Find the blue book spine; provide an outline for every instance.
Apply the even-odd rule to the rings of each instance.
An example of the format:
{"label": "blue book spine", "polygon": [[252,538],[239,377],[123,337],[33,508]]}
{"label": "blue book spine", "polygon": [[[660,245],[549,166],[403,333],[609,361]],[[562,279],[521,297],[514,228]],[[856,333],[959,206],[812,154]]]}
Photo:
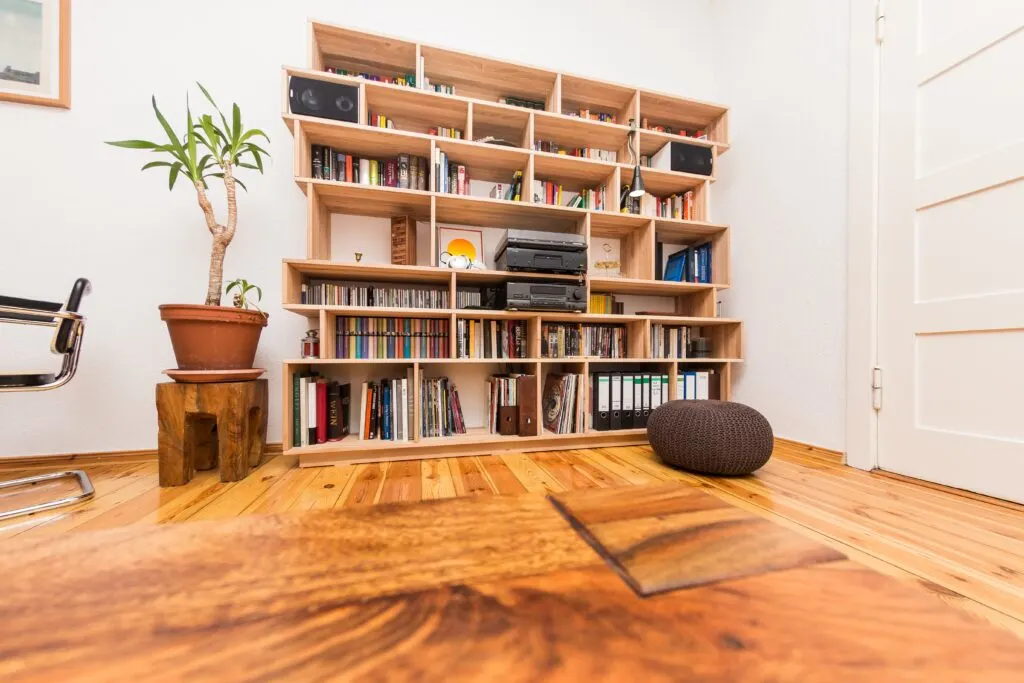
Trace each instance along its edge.
{"label": "blue book spine", "polygon": [[383,383],[381,408],[380,410],[382,422],[381,435],[382,440],[391,440],[391,416],[390,411],[391,389],[390,382],[386,381]]}

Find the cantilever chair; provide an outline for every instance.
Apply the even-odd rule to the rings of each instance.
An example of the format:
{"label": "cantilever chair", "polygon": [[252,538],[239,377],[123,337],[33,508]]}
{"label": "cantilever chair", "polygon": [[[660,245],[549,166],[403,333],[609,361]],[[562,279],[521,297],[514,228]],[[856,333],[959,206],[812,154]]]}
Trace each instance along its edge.
{"label": "cantilever chair", "polygon": [[[90,291],[90,282],[81,277],[75,283],[66,304],[0,296],[0,323],[46,326],[55,328],[50,351],[62,357],[62,364],[58,373],[20,374],[0,374],[0,392],[23,391],[39,391],[57,388],[67,383],[75,374],[80,353],[86,319],[78,311],[82,297]],[[70,470],[5,481],[0,481],[0,490],[66,478],[77,478],[81,488],[80,494],[8,511],[0,512],[0,520],[69,505],[93,497],[94,489],[88,476],[83,470]]]}

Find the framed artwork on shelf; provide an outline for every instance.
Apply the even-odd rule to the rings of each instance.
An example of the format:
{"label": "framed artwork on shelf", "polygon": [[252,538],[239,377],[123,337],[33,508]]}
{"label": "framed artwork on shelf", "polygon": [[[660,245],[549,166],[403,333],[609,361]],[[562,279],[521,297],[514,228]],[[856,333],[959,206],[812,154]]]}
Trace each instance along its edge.
{"label": "framed artwork on shelf", "polygon": [[70,108],[70,0],[0,0],[0,100],[26,104]]}
{"label": "framed artwork on shelf", "polygon": [[590,273],[606,277],[621,277],[621,262],[620,258],[621,248],[621,240],[614,238],[593,238],[591,247],[588,251]]}
{"label": "framed artwork on shelf", "polygon": [[438,264],[443,267],[447,267],[455,269],[485,268],[483,246],[483,230],[462,228],[438,227]]}

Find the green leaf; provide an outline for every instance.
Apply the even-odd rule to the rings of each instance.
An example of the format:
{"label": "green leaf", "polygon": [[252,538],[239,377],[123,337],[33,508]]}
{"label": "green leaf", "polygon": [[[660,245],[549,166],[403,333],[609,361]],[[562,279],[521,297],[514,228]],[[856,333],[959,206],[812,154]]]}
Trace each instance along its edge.
{"label": "green leaf", "polygon": [[234,164],[238,167],[250,169],[255,170],[259,170],[257,166],[255,165],[243,162],[237,162]]}
{"label": "green leaf", "polygon": [[257,294],[257,301],[261,301],[262,299],[262,291],[260,287],[255,285],[252,287],[256,290]]}
{"label": "green leaf", "polygon": [[265,150],[253,143],[246,143],[246,148],[250,151],[255,151],[260,153],[264,155],[269,158],[271,155]]}
{"label": "green leaf", "polygon": [[247,192],[247,188],[245,184],[240,180],[236,178],[234,180],[243,190]]}
{"label": "green leaf", "polygon": [[194,180],[199,177],[196,168],[197,152],[194,124],[187,96],[186,101],[187,124],[186,131],[186,145],[188,156],[188,168],[190,177]]}
{"label": "green leaf", "polygon": [[170,142],[171,148],[178,158],[185,160],[185,151],[176,134],[158,108],[154,95],[152,98],[152,105],[157,118],[160,124],[164,130]]}
{"label": "green leaf", "polygon": [[239,286],[239,282],[240,281],[236,280],[229,283],[228,284],[225,290],[226,294],[231,292],[234,289]]}
{"label": "green leaf", "polygon": [[263,137],[267,142],[270,142],[269,138],[262,130],[258,129],[250,129],[243,134],[240,139],[240,142],[246,142],[250,137],[257,136]]}
{"label": "green leaf", "polygon": [[232,146],[234,147],[238,145],[242,134],[241,115],[240,109],[236,103],[233,103],[233,110],[232,108],[233,117],[232,121],[231,138]]}
{"label": "green leaf", "polygon": [[165,161],[154,161],[146,164],[140,169],[144,171],[151,168],[158,167],[171,167],[173,163]]}
{"label": "green leaf", "polygon": [[171,168],[169,178],[169,190],[173,190],[174,185],[176,181],[181,170],[182,166],[181,162],[176,162]]}
{"label": "green leaf", "polygon": [[226,131],[230,130],[226,118],[214,101],[212,97],[206,89],[197,81],[197,85],[220,116],[223,124],[223,137],[227,139]]}
{"label": "green leaf", "polygon": [[133,149],[146,149],[159,150],[160,146],[153,142],[142,140],[124,140],[120,141],[107,141],[106,144],[118,147]]}
{"label": "green leaf", "polygon": [[255,160],[258,171],[262,174],[264,171],[263,165],[261,157],[259,153],[251,150],[249,150]]}

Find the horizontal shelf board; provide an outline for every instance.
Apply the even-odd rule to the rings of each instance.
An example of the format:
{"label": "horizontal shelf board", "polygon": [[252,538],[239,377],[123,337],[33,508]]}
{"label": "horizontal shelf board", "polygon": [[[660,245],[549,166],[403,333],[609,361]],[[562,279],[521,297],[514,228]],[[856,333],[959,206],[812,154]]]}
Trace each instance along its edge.
{"label": "horizontal shelf board", "polygon": [[375,317],[394,317],[432,319],[448,319],[452,313],[452,309],[432,309],[381,307],[365,307],[326,305],[296,304],[283,304],[282,308],[288,311],[303,314],[307,316],[316,316],[321,310],[340,316]]}
{"label": "horizontal shelf board", "polygon": [[[616,167],[615,163],[547,152],[535,151],[534,174],[536,179],[562,183],[573,187],[581,186],[593,189],[605,185]],[[617,198],[618,191],[609,191],[609,196]]]}
{"label": "horizontal shelf board", "polygon": [[510,280],[519,280],[523,279],[578,282],[581,276],[571,275],[491,270],[454,270],[456,277],[456,285],[485,284],[504,282]]}
{"label": "horizontal shelf board", "polygon": [[463,165],[467,167],[472,180],[483,180],[491,182],[498,182],[508,185],[512,182],[514,171],[521,171],[525,174],[529,162],[530,152],[524,149],[477,142],[441,138],[436,141],[436,146],[448,155],[449,164]]}
{"label": "horizontal shelf board", "polygon": [[673,296],[721,287],[719,285],[698,283],[611,277],[599,277],[591,276],[589,279],[591,292],[600,293],[627,294],[638,294],[656,296]]}
{"label": "horizontal shelf board", "polygon": [[331,279],[363,281],[412,282],[418,283],[427,282],[434,284],[449,282],[454,270],[424,266],[348,263],[324,260],[306,259],[285,259],[282,264],[287,268],[296,270],[303,275]]}
{"label": "horizontal shelf board", "polygon": [[438,194],[436,196],[436,223],[503,228],[529,228],[565,231],[573,231],[579,221],[584,218],[587,210],[552,206],[523,201],[517,202],[499,199],[482,198],[465,195]]}
{"label": "horizontal shelf board", "polygon": [[600,81],[570,74],[562,73],[561,88],[562,110],[565,111],[570,106],[592,109],[596,112],[615,114],[627,109],[637,92],[635,88],[608,82]]}
{"label": "horizontal shelf board", "polygon": [[[659,197],[663,197],[684,192],[695,189],[706,181],[713,181],[714,177],[693,174],[668,171],[646,167],[641,167],[642,178],[647,193]],[[627,184],[632,178],[632,171],[633,167],[627,164],[620,164],[624,168],[623,175],[623,183]],[[628,180],[624,177],[628,175]]]}
{"label": "horizontal shelf board", "polygon": [[655,230],[658,241],[669,241],[673,239],[677,239],[684,243],[699,238],[708,238],[728,230],[728,225],[699,221],[666,218],[654,218]]}
{"label": "horizontal shelf board", "polygon": [[676,128],[706,128],[728,112],[726,107],[712,103],[689,99],[649,90],[640,90],[640,118],[648,118],[652,124],[670,125]]}
{"label": "horizontal shelf board", "polygon": [[316,359],[312,358],[304,359],[287,359],[282,362],[288,365],[334,365],[377,364],[383,365],[392,364],[400,364],[411,365],[415,363],[422,365],[442,365],[455,364],[486,365],[491,364],[498,365],[523,363],[528,364],[540,363],[542,359],[532,358],[517,359],[469,358],[431,358],[409,359],[405,358],[399,359],[354,359],[346,358]]}
{"label": "horizontal shelf board", "polygon": [[331,212],[356,215],[387,217],[409,214],[418,220],[430,220],[431,193],[427,191],[358,184],[348,182],[299,178],[297,182],[313,189]]}
{"label": "horizontal shelf board", "polygon": [[416,72],[415,60],[416,51],[414,43],[396,38],[359,31],[345,27],[316,22],[312,22],[312,28],[315,39],[328,64],[333,65],[339,62],[361,64],[365,65],[367,71],[385,69],[401,73]]}
{"label": "horizontal shelf board", "polygon": [[370,158],[378,159],[405,153],[429,158],[432,136],[409,131],[368,126],[308,116],[286,114],[285,120],[299,125],[311,144],[332,146],[342,152]]}

